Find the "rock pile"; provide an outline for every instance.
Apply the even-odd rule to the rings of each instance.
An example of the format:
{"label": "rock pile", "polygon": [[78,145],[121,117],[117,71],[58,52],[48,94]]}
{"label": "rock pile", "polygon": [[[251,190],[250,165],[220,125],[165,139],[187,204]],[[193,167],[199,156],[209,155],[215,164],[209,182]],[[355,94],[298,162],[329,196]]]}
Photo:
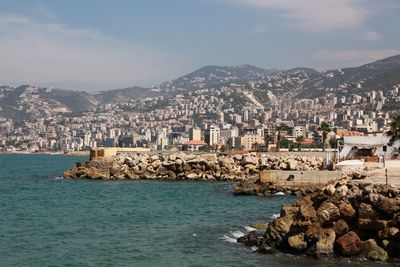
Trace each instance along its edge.
{"label": "rock pile", "polygon": [[367,184],[353,181],[348,178],[342,178],[330,183],[319,191],[305,197],[290,205],[284,205],[281,209],[280,216],[267,224],[265,232],[252,232],[237,240],[249,246],[257,246],[260,253],[271,253],[277,250],[285,253],[300,254],[304,253],[318,258],[331,256],[356,257],[364,257],[374,261],[385,261],[395,258],[400,258],[400,190],[391,186]]}
{"label": "rock pile", "polygon": [[178,179],[201,180],[243,180],[250,177],[258,177],[260,171],[265,170],[298,170],[303,171],[320,169],[323,163],[322,158],[299,156],[273,156],[265,154],[261,154],[251,153],[242,155],[200,154],[170,153],[168,154],[161,153],[155,154],[149,154],[136,153],[132,154],[121,154],[109,160],[82,162],[75,165],[69,170],[64,173],[64,177],[69,178],[104,179],[104,180],[123,179],[169,179],[173,180]]}
{"label": "rock pile", "polygon": [[235,195],[248,195],[267,196],[271,195],[280,194],[298,196],[304,196],[309,195],[319,190],[321,188],[316,185],[301,186],[291,185],[277,185],[273,183],[263,183],[259,180],[255,181],[249,180],[244,180],[246,181],[241,181],[235,185],[234,192]]}

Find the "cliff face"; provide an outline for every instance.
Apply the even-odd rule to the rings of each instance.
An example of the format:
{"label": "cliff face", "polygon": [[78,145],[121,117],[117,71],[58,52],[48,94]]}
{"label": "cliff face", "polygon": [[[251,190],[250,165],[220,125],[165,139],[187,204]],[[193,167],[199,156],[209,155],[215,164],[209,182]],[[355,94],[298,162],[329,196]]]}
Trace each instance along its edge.
{"label": "cliff face", "polygon": [[300,254],[304,253],[318,258],[330,256],[363,257],[376,261],[386,261],[392,258],[400,258],[400,190],[391,186],[367,184],[353,181],[348,178],[343,178],[330,183],[322,189],[299,200],[291,205],[284,205],[281,210],[280,215],[266,226],[265,232],[252,232],[237,240],[248,246],[257,246],[259,252],[266,253],[272,253],[277,250],[285,253]]}
{"label": "cliff face", "polygon": [[243,155],[197,154],[172,153],[166,154],[147,154],[135,153],[129,154],[119,155],[111,159],[102,161],[93,161],[77,163],[69,170],[64,173],[64,178],[74,178],[97,179],[111,180],[130,179],[168,179],[213,180],[235,180],[239,181],[252,177],[258,177],[261,170],[296,170],[303,171],[320,169],[323,163],[321,158],[298,156],[273,156],[262,154],[251,153]]}

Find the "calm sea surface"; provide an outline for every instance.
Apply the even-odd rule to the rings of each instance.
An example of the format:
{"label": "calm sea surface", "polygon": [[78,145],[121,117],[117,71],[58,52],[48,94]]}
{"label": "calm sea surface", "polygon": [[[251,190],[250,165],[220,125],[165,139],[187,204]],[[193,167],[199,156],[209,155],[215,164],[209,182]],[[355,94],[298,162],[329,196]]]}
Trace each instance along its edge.
{"label": "calm sea surface", "polygon": [[350,266],[346,260],[336,261],[320,261],[285,255],[260,255],[239,244],[232,242],[250,223],[269,221],[272,215],[278,213],[282,203],[293,202],[295,198],[282,196],[264,197],[236,197],[232,195],[233,183],[139,181],[129,181],[115,182],[59,179],[63,172],[75,162],[86,158],[52,155],[0,155],[0,266],[339,266]]}

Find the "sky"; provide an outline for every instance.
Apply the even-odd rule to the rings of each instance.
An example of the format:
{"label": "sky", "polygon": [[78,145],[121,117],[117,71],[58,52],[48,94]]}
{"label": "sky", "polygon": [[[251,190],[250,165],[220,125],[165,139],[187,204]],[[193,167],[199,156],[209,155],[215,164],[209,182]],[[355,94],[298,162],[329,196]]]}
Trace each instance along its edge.
{"label": "sky", "polygon": [[0,83],[13,85],[30,84],[88,91],[113,89],[131,86],[153,86],[186,74],[206,65],[232,65],[249,64],[268,69],[273,68],[287,69],[297,67],[308,67],[323,70],[361,65],[379,59],[400,53],[400,0],[177,0],[0,0]]}

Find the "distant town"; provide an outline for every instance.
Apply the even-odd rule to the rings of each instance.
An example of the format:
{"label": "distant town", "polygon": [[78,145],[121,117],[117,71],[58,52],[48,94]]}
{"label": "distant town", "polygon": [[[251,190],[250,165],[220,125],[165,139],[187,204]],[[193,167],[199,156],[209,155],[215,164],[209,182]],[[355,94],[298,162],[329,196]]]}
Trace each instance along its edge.
{"label": "distant town", "polygon": [[[385,92],[381,90],[347,94],[328,93],[316,98],[283,98],[266,89],[265,93],[268,103],[260,102],[246,86],[231,85],[218,88],[201,89],[189,92],[175,93],[172,97],[156,96],[116,103],[99,105],[93,110],[76,114],[60,112],[50,116],[36,116],[18,121],[10,118],[0,117],[0,152],[58,152],[83,151],[98,147],[145,147],[154,150],[176,150],[225,151],[233,149],[240,149],[252,151],[265,151],[278,148],[289,149],[335,147],[337,139],[347,135],[383,135],[395,113],[381,110],[386,103],[400,103],[400,85],[394,86]],[[35,107],[46,106],[35,95],[36,87],[27,86],[29,94],[20,95],[21,107],[35,104],[30,112],[35,113]],[[362,82],[351,86],[361,90]],[[325,130],[320,127],[323,123],[329,127]],[[254,87],[261,86],[253,82],[250,86]]]}

